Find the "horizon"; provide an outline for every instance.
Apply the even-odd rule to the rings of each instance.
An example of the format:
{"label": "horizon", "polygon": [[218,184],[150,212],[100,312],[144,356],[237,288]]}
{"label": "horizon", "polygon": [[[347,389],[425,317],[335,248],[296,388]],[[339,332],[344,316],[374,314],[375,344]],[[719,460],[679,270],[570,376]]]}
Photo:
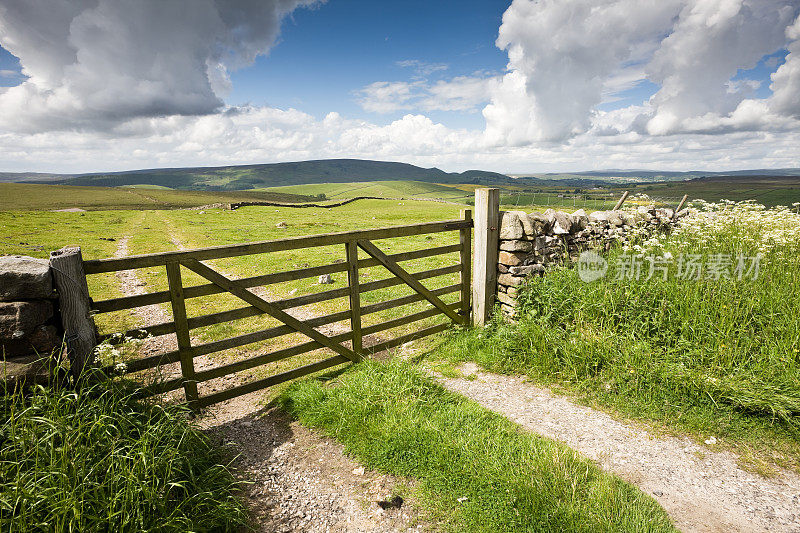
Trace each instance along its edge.
{"label": "horizon", "polygon": [[346,160],[357,161],[368,161],[382,163],[396,163],[413,165],[425,169],[437,169],[452,174],[476,171],[495,172],[512,178],[542,175],[606,173],[616,172],[625,173],[678,173],[682,174],[707,172],[713,174],[739,173],[744,172],[794,170],[800,171],[800,167],[758,168],[749,168],[727,169],[718,171],[701,169],[678,170],[655,168],[613,168],[570,170],[563,170],[548,172],[506,172],[495,170],[476,168],[471,168],[460,171],[449,171],[436,166],[424,167],[403,161],[383,160],[351,158],[328,158],[291,161],[280,161],[268,163],[260,163],[212,165],[169,167],[153,167],[131,168],[119,170],[104,170],[69,173],[53,171],[8,171],[0,170],[0,174],[31,174],[73,176],[97,175],[141,172],[162,170],[215,169],[224,168],[284,164],[325,161],[342,161]]}
{"label": "horizon", "polygon": [[201,6],[183,0],[126,4],[102,0],[90,8],[75,0],[56,10],[28,3],[11,4],[0,11],[0,172],[79,174],[151,169],[244,165],[345,158],[401,162],[453,172],[475,169],[512,174],[566,173],[651,168],[659,172],[800,168],[800,5],[792,0],[757,0],[714,6],[693,0],[670,0],[651,5],[631,0],[513,1],[377,4],[365,1],[272,0],[232,5],[210,2]]}

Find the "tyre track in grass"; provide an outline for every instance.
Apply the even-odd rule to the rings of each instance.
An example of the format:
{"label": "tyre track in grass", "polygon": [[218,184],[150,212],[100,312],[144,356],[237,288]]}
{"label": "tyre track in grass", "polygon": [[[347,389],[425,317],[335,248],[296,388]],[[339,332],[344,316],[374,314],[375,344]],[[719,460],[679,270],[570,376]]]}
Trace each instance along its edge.
{"label": "tyre track in grass", "polygon": [[485,372],[472,362],[459,367],[460,372],[471,378],[447,378],[437,374],[436,379],[449,390],[463,395],[535,433],[562,442],[596,463],[605,470],[635,485],[658,501],[683,532],[800,532],[800,476],[785,470],[773,477],[767,478],[743,470],[738,466],[736,454],[699,445],[686,437],[655,436],[642,427],[618,421],[606,413],[582,405],[527,382],[525,377],[501,375]]}

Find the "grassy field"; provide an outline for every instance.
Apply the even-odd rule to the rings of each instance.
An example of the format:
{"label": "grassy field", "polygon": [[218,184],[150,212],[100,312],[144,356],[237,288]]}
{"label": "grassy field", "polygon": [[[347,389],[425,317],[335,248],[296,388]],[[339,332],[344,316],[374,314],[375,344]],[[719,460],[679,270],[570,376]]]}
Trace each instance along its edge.
{"label": "grassy field", "polygon": [[431,198],[455,201],[464,201],[473,196],[472,192],[465,191],[451,186],[415,181],[376,181],[372,182],[332,183],[299,185],[261,189],[272,192],[315,196],[323,193],[327,198],[336,199],[350,198],[356,196],[368,196],[390,198]]}
{"label": "grassy field", "polygon": [[283,193],[238,191],[222,192],[174,191],[167,188],[139,187],[90,187],[4,183],[0,183],[0,211],[29,211],[71,209],[76,208],[86,210],[111,210],[168,209],[192,207],[218,203],[225,203],[260,200],[286,203],[309,202],[316,198]]}
{"label": "grassy field", "polygon": [[[518,325],[496,322],[487,330],[454,332],[428,357],[451,362],[474,360],[493,371],[526,373],[537,382],[554,387],[623,416],[647,421],[657,429],[719,440],[716,446],[733,448],[750,465],[766,473],[775,463],[800,470],[800,324],[798,314],[800,224],[792,212],[716,206],[713,216],[696,215],[669,239],[648,244],[652,253],[715,255],[764,254],[759,279],[686,281],[653,279],[638,281],[606,279],[589,285],[579,280],[574,269],[556,269],[529,285]],[[311,380],[265,392],[264,400],[283,394],[283,404],[306,424],[327,430],[368,466],[420,481],[414,493],[432,518],[453,530],[669,530],[671,526],[660,508],[639,492],[602,473],[561,446],[520,432],[515,426],[438,388],[406,362],[387,365],[371,363],[355,367],[329,383]],[[43,257],[65,245],[81,245],[86,260],[113,256],[124,239],[129,255],[219,245],[458,218],[459,205],[415,200],[367,200],[328,210],[254,206],[233,211],[172,209],[195,193],[145,189],[106,189],[66,187],[93,210],[86,212],[49,212],[56,203],[42,186],[22,185],[22,195],[36,211],[0,211],[0,253]],[[242,277],[327,264],[345,259],[343,245],[210,261],[210,265],[228,275]],[[192,331],[195,343],[209,342],[277,325],[276,321],[262,315]],[[329,286],[310,279],[267,286],[263,296],[272,300],[346,287],[346,274],[340,273]],[[457,232],[376,242],[386,253],[393,253],[457,243]],[[216,354],[216,362],[227,362],[294,345],[307,339],[294,334]],[[242,382],[262,377],[328,357],[320,351],[241,372]],[[189,317],[241,307],[242,303],[228,294],[187,300]],[[121,295],[120,281],[111,274],[89,276],[91,296],[97,301]],[[97,316],[101,332],[119,331],[142,325],[138,314],[123,312]],[[544,210],[539,191],[504,190],[504,206]],[[419,303],[363,317],[365,326],[404,316],[429,306]],[[408,261],[403,266],[413,273],[457,263],[457,255]],[[142,269],[138,278],[148,292],[166,290],[164,269]],[[362,294],[363,306],[413,293],[403,285]],[[346,298],[303,307],[304,316],[317,316],[348,309]],[[125,209],[126,195],[161,195],[164,203],[144,209]],[[380,334],[387,339],[443,320],[434,318]],[[363,269],[361,283],[392,277],[383,268]],[[458,273],[424,281],[430,289],[458,283]],[[184,285],[203,283],[200,278],[184,270]],[[596,191],[598,203],[612,201],[610,191]],[[560,199],[571,211],[569,193],[565,188]],[[496,478],[506,493],[483,480]],[[469,194],[470,186],[448,189]],[[442,299],[455,302],[457,293]]]}
{"label": "grassy field", "polygon": [[[299,209],[268,207],[244,207],[234,211],[218,209],[196,210],[93,211],[84,213],[21,212],[0,212],[3,239],[0,243],[0,253],[47,257],[50,251],[66,245],[80,245],[86,259],[111,257],[122,239],[126,237],[128,254],[150,253],[176,249],[176,242],[187,248],[192,248],[352,230],[459,218],[459,206],[430,202],[410,201],[368,200],[333,209]],[[243,277],[328,264],[345,259],[344,245],[224,259],[210,262],[211,266],[233,277]],[[205,343],[278,325],[276,321],[264,315],[193,330],[195,343]],[[314,277],[265,287],[267,299],[276,300],[347,287],[346,273],[334,274],[332,284],[320,285]],[[376,242],[387,254],[458,243],[458,232],[384,240]],[[307,339],[300,334],[292,334],[213,355],[219,361],[230,361],[294,345]],[[243,306],[243,302],[229,294],[187,299],[187,310],[190,317],[224,311]],[[325,353],[316,352],[243,372],[239,377],[247,380],[286,370],[324,358]],[[97,315],[96,320],[102,333],[129,330],[144,324],[136,314],[127,311]],[[89,275],[90,292],[95,301],[121,296],[118,280],[113,274]],[[420,302],[363,316],[363,325],[368,326],[426,309],[429,304]],[[402,264],[410,273],[458,264],[458,253],[409,261]],[[412,294],[413,290],[403,285],[362,293],[362,306]],[[299,308],[301,316],[318,316],[349,309],[347,297]],[[139,279],[150,293],[167,289],[164,268],[138,270]],[[441,322],[442,318],[431,318],[391,330],[369,340],[374,343]],[[361,284],[393,277],[384,268],[374,267],[361,270]],[[427,287],[434,289],[459,283],[459,274],[449,274],[424,281]],[[204,280],[184,269],[184,285],[203,284]],[[458,292],[443,296],[445,302],[457,301]],[[332,325],[349,331],[349,321]],[[169,305],[162,305],[169,317]],[[51,231],[57,224],[59,231]]]}
{"label": "grassy field", "polygon": [[[717,206],[686,219],[673,235],[628,252],[619,249],[610,259],[611,274],[590,284],[580,280],[576,269],[555,268],[544,277],[531,280],[524,295],[518,324],[498,322],[485,333],[463,332],[436,354],[454,361],[473,360],[494,371],[526,374],[539,383],[560,387],[592,404],[652,423],[658,428],[691,434],[701,441],[714,437],[718,445],[736,450],[751,467],[767,472],[776,464],[800,470],[800,317],[800,296],[796,289],[800,282],[800,217],[791,211],[766,211],[750,206]],[[647,280],[647,260],[641,278],[614,277],[621,272],[622,254],[636,252],[663,258],[670,270],[666,281],[659,273]],[[730,277],[713,279],[706,270],[700,280],[678,278],[679,257],[699,256],[708,267],[715,262],[726,261]],[[751,258],[761,253],[757,278],[733,275],[740,254]],[[748,259],[744,266],[751,268],[754,260]]]}
{"label": "grassy field", "polygon": [[733,176],[722,178],[709,178],[687,181],[637,185],[632,191],[655,196],[673,197],[688,194],[691,199],[702,199],[712,202],[716,202],[724,199],[736,201],[754,200],[769,207],[779,205],[790,206],[796,202],[800,202],[800,176],[772,177],[750,176]]}
{"label": "grassy field", "polygon": [[292,387],[281,397],[284,407],[306,425],[322,429],[344,443],[346,451],[368,467],[382,472],[417,480],[416,488],[403,493],[404,497],[412,496],[425,513],[422,518],[436,524],[437,530],[483,532],[569,531],[577,532],[622,531],[674,531],[666,514],[655,501],[635,488],[603,472],[595,465],[561,444],[521,431],[518,426],[464,398],[446,391],[432,382],[411,364],[396,360],[386,364],[365,361],[330,381],[307,380]]}

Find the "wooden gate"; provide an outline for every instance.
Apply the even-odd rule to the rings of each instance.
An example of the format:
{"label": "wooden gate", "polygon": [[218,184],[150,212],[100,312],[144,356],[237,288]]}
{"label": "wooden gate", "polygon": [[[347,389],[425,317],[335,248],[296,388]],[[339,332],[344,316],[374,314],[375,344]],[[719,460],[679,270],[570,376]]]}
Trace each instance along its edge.
{"label": "wooden gate", "polygon": [[[409,341],[445,330],[451,323],[467,324],[470,312],[470,288],[471,212],[465,209],[462,219],[339,233],[298,237],[278,240],[106,259],[83,261],[86,275],[164,266],[169,290],[92,302],[93,313],[105,313],[164,303],[171,303],[173,320],[121,333],[129,337],[176,334],[178,349],[126,362],[124,373],[138,372],[180,362],[181,376],[149,385],[145,393],[155,394],[183,388],[186,401],[195,409],[339,365],[358,361],[364,356],[398,346]],[[343,244],[345,261],[321,266],[233,279],[202,262],[207,260]],[[321,348],[334,352],[331,357],[224,390],[202,395],[198,391],[198,383],[292,357]],[[347,271],[348,283],[346,287],[270,302],[248,289],[256,287],[330,274]],[[194,362],[196,357],[275,338],[298,331],[309,338],[308,342],[197,371]],[[267,313],[282,325],[202,344],[193,343],[190,333],[194,329]],[[371,241],[444,232],[459,231],[459,243],[388,255]],[[246,303],[246,307],[194,317],[187,317],[185,299],[229,292]],[[364,337],[438,315],[446,315],[448,321],[366,347],[362,346]],[[349,301],[349,309],[304,321],[293,316],[285,310],[345,296]],[[362,316],[420,301],[428,301],[432,307],[422,311],[362,328]],[[459,252],[459,263],[411,274],[400,266],[399,262]],[[362,293],[406,283],[415,294],[364,306],[360,305]],[[460,283],[433,290],[425,287],[420,280],[460,272]],[[384,266],[394,277],[366,283],[359,283],[359,269]],[[327,336],[315,328],[349,319],[350,332]],[[210,283],[185,287],[182,278],[182,267],[199,275]],[[460,293],[460,301],[446,304],[439,297],[456,292]],[[358,259],[358,248],[369,254],[368,258]],[[110,375],[116,371],[113,364],[104,369]]]}

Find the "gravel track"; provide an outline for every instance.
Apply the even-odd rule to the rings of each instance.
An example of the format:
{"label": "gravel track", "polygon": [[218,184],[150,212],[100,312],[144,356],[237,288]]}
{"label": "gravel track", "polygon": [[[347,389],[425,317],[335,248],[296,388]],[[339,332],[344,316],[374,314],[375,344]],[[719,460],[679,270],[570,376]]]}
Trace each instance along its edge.
{"label": "gravel track", "polygon": [[[262,406],[263,391],[234,398],[207,408],[196,418],[196,423],[217,441],[228,446],[232,455],[236,456],[234,464],[237,476],[245,483],[246,500],[257,532],[308,532],[387,533],[422,530],[425,526],[417,523],[413,507],[406,503],[400,508],[382,509],[377,502],[390,499],[398,482],[397,478],[365,470],[343,453],[343,447],[335,441],[303,427],[278,409],[267,409]],[[144,339],[138,351],[143,356],[175,350],[177,346],[174,334]],[[146,283],[137,276],[135,269],[115,273],[124,296],[146,294]],[[158,304],[135,309],[140,326],[172,321],[171,313]],[[200,384],[201,394],[233,387],[243,382],[239,376],[231,375]],[[222,361],[206,356],[195,358],[195,368],[199,370],[219,365]],[[164,366],[160,378],[167,379],[180,376],[179,363]],[[119,239],[114,257],[128,256],[128,235]],[[329,335],[344,331],[343,326],[334,324],[318,330]],[[289,312],[300,319],[310,318],[310,313],[300,308]],[[177,249],[184,249],[176,236],[171,234],[170,239]],[[257,288],[252,291],[262,297],[270,296],[264,288]],[[183,400],[180,389],[174,395],[176,399]],[[368,343],[380,342],[377,337]]]}
{"label": "gravel track", "polygon": [[450,390],[463,395],[535,433],[562,442],[597,463],[602,468],[637,486],[655,498],[670,515],[679,529],[690,532],[800,532],[800,477],[790,471],[782,471],[774,477],[766,478],[743,470],[737,466],[737,457],[729,452],[711,450],[686,438],[654,436],[644,428],[618,421],[603,412],[581,405],[527,382],[524,377],[500,375],[484,372],[471,362],[459,368],[464,375],[474,374],[477,379],[435,377],[441,384]]}

